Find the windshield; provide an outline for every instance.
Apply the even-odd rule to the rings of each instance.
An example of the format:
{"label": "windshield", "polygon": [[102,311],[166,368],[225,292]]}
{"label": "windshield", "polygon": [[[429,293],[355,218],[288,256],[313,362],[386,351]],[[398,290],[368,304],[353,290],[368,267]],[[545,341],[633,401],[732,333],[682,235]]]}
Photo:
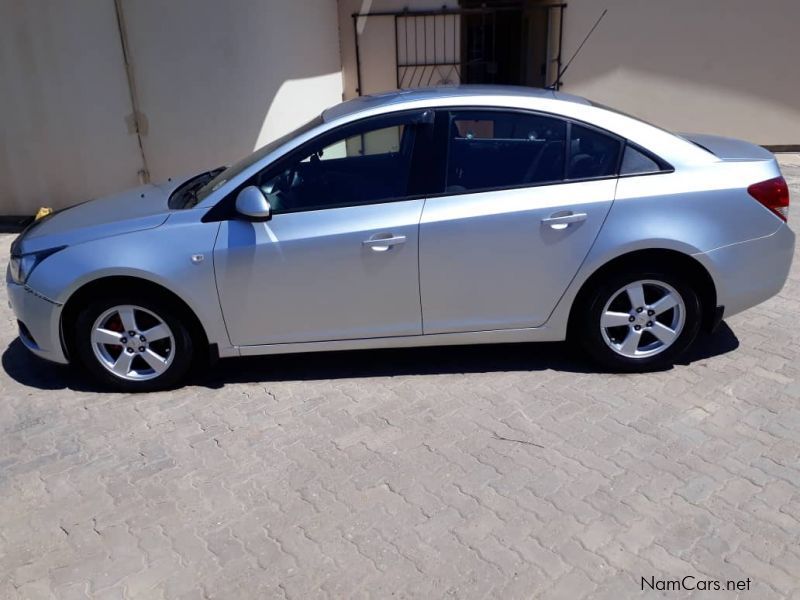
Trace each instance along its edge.
{"label": "windshield", "polygon": [[323,123],[322,117],[318,116],[309,122],[293,131],[267,144],[243,159],[219,173],[209,181],[195,193],[188,207],[194,206],[205,199],[207,196],[221,187],[252,165],[285,143]]}
{"label": "windshield", "polygon": [[197,175],[189,179],[179,186],[170,196],[168,202],[169,209],[184,209],[193,207],[197,202],[197,191],[215,177],[225,170],[228,167],[221,167],[216,169]]}

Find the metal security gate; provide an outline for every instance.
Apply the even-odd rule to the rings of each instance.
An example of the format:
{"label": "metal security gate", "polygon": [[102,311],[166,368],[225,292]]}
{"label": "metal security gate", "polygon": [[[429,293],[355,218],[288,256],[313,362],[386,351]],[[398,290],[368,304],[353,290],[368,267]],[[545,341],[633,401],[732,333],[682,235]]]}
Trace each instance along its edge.
{"label": "metal security gate", "polygon": [[395,51],[397,78],[398,89],[443,84],[456,84],[461,82],[460,40],[458,17],[457,13],[444,10],[428,14],[421,13],[394,14],[395,32]]}
{"label": "metal security gate", "polygon": [[465,83],[498,83],[560,88],[561,82],[558,74],[561,70],[561,39],[565,3],[547,4],[521,0],[499,6],[483,6],[471,7],[353,13],[358,94],[362,95],[362,52],[369,51],[360,44],[359,21],[368,17],[380,17],[394,20],[394,47],[397,89]]}

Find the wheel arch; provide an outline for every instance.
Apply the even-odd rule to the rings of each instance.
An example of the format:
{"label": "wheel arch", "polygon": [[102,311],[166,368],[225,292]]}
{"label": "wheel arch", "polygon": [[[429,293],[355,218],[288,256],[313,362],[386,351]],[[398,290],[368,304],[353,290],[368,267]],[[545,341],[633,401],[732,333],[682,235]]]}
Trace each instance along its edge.
{"label": "wheel arch", "polygon": [[59,327],[61,339],[61,343],[65,353],[70,360],[75,356],[74,337],[70,332],[81,307],[99,295],[107,293],[117,293],[122,290],[134,288],[138,292],[146,291],[162,298],[167,301],[172,309],[177,311],[187,319],[187,325],[198,349],[209,347],[210,343],[208,335],[200,320],[193,309],[178,295],[161,284],[139,277],[127,275],[113,275],[102,277],[86,282],[72,292],[64,304],[61,313]]}
{"label": "wheel arch", "polygon": [[584,305],[591,290],[606,277],[615,272],[639,268],[658,268],[670,271],[687,277],[694,285],[701,303],[701,327],[708,329],[712,328],[716,322],[717,292],[713,278],[704,265],[690,255],[676,250],[666,249],[642,249],[629,252],[613,258],[596,269],[582,284],[571,305],[568,322],[567,335],[572,337],[577,311]]}

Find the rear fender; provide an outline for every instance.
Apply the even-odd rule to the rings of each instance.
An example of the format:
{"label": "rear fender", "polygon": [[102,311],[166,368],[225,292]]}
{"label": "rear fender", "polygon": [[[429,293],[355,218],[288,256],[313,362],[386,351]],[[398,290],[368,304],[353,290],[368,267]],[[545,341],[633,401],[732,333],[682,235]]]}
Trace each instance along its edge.
{"label": "rear fender", "polygon": [[706,260],[704,254],[721,247],[771,235],[782,226],[782,222],[747,193],[746,185],[776,176],[779,171],[772,161],[738,163],[719,162],[694,169],[688,168],[672,173],[619,178],[615,201],[601,230],[585,260],[548,320],[548,327],[566,332],[570,311],[580,289],[593,273],[616,258],[640,250],[659,249],[675,251],[693,257],[705,267],[714,282],[716,288],[720,288],[720,275],[712,261]]}

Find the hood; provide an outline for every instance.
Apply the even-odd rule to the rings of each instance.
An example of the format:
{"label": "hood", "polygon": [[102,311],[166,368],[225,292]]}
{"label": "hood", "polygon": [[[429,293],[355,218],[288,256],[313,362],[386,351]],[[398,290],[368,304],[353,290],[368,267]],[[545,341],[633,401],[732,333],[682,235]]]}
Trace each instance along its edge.
{"label": "hood", "polygon": [[34,223],[21,233],[12,246],[12,254],[25,254],[55,247],[72,245],[101,238],[157,227],[165,221],[169,214],[168,201],[170,194],[181,182],[169,181],[160,185],[151,184],[142,186],[114,195],[90,201],[56,212],[50,216]]}

